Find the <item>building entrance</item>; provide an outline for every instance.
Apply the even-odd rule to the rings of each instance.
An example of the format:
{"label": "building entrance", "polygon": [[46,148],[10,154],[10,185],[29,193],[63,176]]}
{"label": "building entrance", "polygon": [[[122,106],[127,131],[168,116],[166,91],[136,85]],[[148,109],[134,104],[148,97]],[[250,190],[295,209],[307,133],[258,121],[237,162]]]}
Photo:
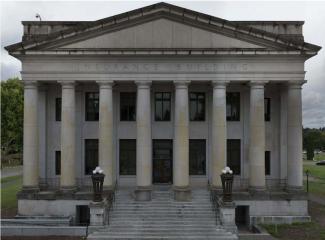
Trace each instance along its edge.
{"label": "building entrance", "polygon": [[153,140],[153,183],[164,184],[172,184],[172,177],[173,179],[172,170],[173,172],[172,165],[172,140]]}

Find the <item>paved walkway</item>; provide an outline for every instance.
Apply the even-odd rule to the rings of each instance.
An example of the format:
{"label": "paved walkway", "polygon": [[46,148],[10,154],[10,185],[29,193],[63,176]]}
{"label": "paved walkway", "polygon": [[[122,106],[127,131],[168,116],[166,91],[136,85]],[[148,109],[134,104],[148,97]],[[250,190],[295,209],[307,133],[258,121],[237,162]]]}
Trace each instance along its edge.
{"label": "paved walkway", "polygon": [[22,174],[22,166],[16,166],[14,167],[8,167],[1,169],[1,178],[4,178],[13,176],[17,176]]}
{"label": "paved walkway", "polygon": [[310,193],[308,193],[308,198],[309,200],[317,203],[323,205],[325,205],[325,197],[324,197]]}

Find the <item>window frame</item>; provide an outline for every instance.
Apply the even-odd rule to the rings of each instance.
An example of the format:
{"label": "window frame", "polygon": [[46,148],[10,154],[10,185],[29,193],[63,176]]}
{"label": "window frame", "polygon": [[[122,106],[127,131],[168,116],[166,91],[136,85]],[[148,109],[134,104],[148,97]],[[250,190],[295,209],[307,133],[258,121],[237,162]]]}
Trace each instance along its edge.
{"label": "window frame", "polygon": [[[155,121],[162,122],[172,121],[171,120],[171,92],[155,92],[154,97],[154,102],[155,110],[154,115]],[[161,103],[161,119],[157,119],[157,101],[160,101]],[[166,109],[164,107],[164,102],[166,102],[169,104],[167,105],[169,109],[169,114],[168,118],[165,119],[164,116],[165,116],[164,113]],[[169,95],[168,99],[166,99],[164,98],[164,94],[168,94]],[[161,94],[161,97],[159,98],[158,99],[157,94]]]}
{"label": "window frame", "polygon": [[[93,170],[99,165],[99,153],[98,151],[99,147],[99,143],[98,139],[90,138],[88,139],[84,139],[84,175],[88,176],[91,175]],[[97,155],[97,160],[95,159],[94,161],[98,163],[96,164],[94,164],[93,169],[89,169],[89,172],[87,172],[88,168],[87,159],[88,161],[87,157],[88,155],[87,150],[90,150],[88,149],[87,148],[87,142],[89,142],[92,141],[97,142],[97,149],[91,149],[95,155],[96,157]]]}
{"label": "window frame", "polygon": [[270,176],[272,171],[271,170],[271,151],[265,151],[265,176]]}
{"label": "window frame", "polygon": [[[137,152],[136,145],[136,139],[119,139],[119,175],[122,176],[136,176],[136,150]],[[130,171],[129,172],[130,168],[127,169],[127,173],[123,173],[121,172],[122,168],[121,166],[122,160],[121,162],[121,157],[122,147],[121,149],[122,144],[120,143],[124,142],[128,142],[126,141],[133,142],[134,146],[134,150],[132,149],[123,149],[124,151],[127,150],[131,152],[131,153],[126,154],[129,156],[134,156],[134,169]],[[128,163],[130,160],[131,159],[128,159]]]}
{"label": "window frame", "polygon": [[[207,150],[206,139],[189,139],[189,175],[192,176],[206,176],[207,172],[207,168],[206,170],[207,164]],[[204,155],[204,164],[203,169],[199,169],[199,168],[196,169],[196,173],[191,172],[191,156],[193,156],[193,152],[191,153],[194,149],[195,148],[191,147],[191,144],[193,144],[196,146],[200,146],[198,145],[204,142],[202,150],[201,148],[200,150]],[[195,161],[196,166],[198,166],[198,159],[195,159],[196,163]],[[198,170],[203,170],[203,173],[201,174],[197,173],[200,171]],[[198,148],[195,149],[198,150]],[[199,142],[201,143],[198,143]]]}
{"label": "window frame", "polygon": [[[235,122],[236,121],[240,121],[241,117],[241,92],[226,92],[226,120],[229,121]],[[234,116],[228,116],[228,110],[227,112],[228,106],[229,104],[230,106],[230,110],[231,114],[233,112],[232,109],[236,107],[238,107],[238,115]],[[235,101],[233,96],[231,96],[235,94],[238,94],[238,99],[239,100]]]}
{"label": "window frame", "polygon": [[[85,121],[99,121],[99,92],[97,92],[93,91],[95,92],[85,92]],[[93,102],[92,103],[92,110],[91,112],[89,108],[90,104],[89,101]],[[97,109],[93,106],[95,105],[94,102],[97,101],[98,101],[97,106],[98,106]],[[97,97],[94,97],[90,98],[90,95],[97,95]]]}
{"label": "window frame", "polygon": [[55,151],[55,174],[56,176],[60,176],[61,174],[61,152],[62,151],[59,150]]}
{"label": "window frame", "polygon": [[[241,174],[241,169],[242,165],[241,160],[242,160],[241,151],[242,146],[241,145],[241,139],[227,139],[227,166],[229,166],[233,171],[234,175],[236,175],[240,176]],[[234,151],[237,150],[238,152],[239,162],[238,168],[235,168],[231,166],[234,164],[230,164],[231,159],[234,154],[235,154]],[[238,148],[229,146],[232,141],[236,141],[238,145],[237,144]]]}
{"label": "window frame", "polygon": [[55,97],[55,121],[60,122],[61,122],[62,118],[62,99],[61,97],[57,97],[56,99]]}
{"label": "window frame", "polygon": [[[119,120],[125,122],[132,122],[136,121],[136,110],[137,106],[136,105],[137,97],[136,92],[120,92],[119,95],[119,104],[120,116]],[[130,95],[128,96],[129,100],[130,101],[126,103],[132,102],[130,100],[131,98],[134,98],[134,107],[134,120],[131,116],[130,106],[131,107],[132,107],[129,103],[127,106],[127,117],[126,119],[122,118],[122,99],[126,99],[125,96],[123,98],[122,95]],[[132,94],[132,97],[131,96]]]}
{"label": "window frame", "polygon": [[[195,122],[204,122],[206,119],[206,93],[204,92],[189,92],[189,120]],[[199,96],[203,96],[203,113],[201,114],[198,113],[199,106],[200,102]],[[192,113],[193,109],[191,108],[192,104],[191,103],[193,100],[195,103],[195,113],[196,113],[194,118],[192,118]],[[192,98],[191,95],[194,94],[196,95],[195,98]],[[199,117],[202,115],[202,118]]]}
{"label": "window frame", "polygon": [[271,120],[271,98],[264,98],[264,119],[266,122],[270,122]]}

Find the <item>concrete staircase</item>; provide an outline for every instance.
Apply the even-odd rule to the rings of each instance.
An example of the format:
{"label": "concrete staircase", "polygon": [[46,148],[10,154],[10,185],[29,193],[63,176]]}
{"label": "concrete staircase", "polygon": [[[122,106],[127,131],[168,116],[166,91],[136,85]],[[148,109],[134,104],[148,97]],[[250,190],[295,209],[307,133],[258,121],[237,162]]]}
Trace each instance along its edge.
{"label": "concrete staircase", "polygon": [[116,201],[113,210],[110,214],[110,224],[107,228],[99,230],[89,235],[87,239],[91,240],[118,239],[205,239],[230,240],[238,239],[237,236],[224,230],[221,225],[216,225],[216,220],[209,197],[209,192],[206,190],[192,190],[192,202],[177,202],[173,200],[172,190],[153,190],[153,201],[145,202],[138,202],[134,201],[130,190],[119,190],[116,194]]}

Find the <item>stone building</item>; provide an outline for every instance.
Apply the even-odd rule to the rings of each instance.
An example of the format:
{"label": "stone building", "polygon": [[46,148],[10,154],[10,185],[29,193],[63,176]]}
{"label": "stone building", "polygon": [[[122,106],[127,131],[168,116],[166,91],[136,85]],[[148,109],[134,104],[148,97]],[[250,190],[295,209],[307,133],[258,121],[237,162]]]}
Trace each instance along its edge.
{"label": "stone building", "polygon": [[302,31],[303,21],[229,21],[165,3],[158,3],[153,5],[96,21],[85,22],[31,21],[23,22],[24,34],[21,42],[6,47],[7,52],[22,62],[22,78],[24,82],[24,147],[23,188],[18,197],[18,209],[20,215],[31,215],[76,216],[76,206],[89,204],[92,169],[99,165],[106,174],[104,189],[130,189],[137,200],[150,200],[157,187],[163,185],[169,187],[175,200],[191,201],[191,193],[196,189],[217,189],[221,187],[220,172],[227,165],[234,171],[234,201],[238,207],[244,207],[250,220],[256,219],[274,221],[308,220],[307,201],[303,192],[301,89],[305,81],[304,62],[320,50],[319,46],[304,42]]}

